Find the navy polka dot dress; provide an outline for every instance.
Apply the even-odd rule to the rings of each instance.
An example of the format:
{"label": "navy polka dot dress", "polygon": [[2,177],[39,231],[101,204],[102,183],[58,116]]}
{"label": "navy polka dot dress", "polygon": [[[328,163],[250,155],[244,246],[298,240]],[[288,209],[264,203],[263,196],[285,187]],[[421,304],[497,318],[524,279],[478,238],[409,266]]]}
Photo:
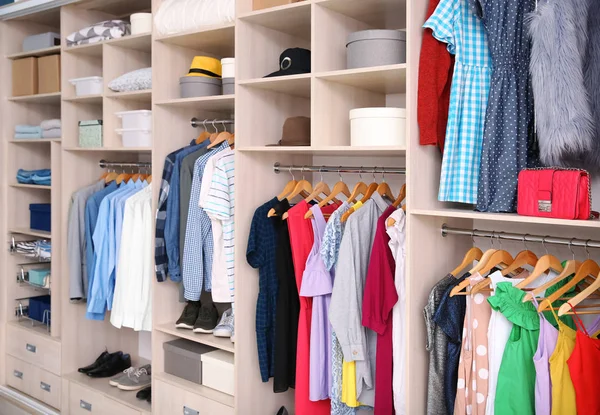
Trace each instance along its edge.
{"label": "navy polka dot dress", "polygon": [[516,212],[517,179],[519,172],[525,168],[538,166],[538,150],[535,142],[533,112],[533,95],[529,76],[530,46],[526,25],[524,21],[526,15],[535,9],[535,0],[472,0],[479,12],[486,31],[493,64],[490,92],[486,114],[476,209],[485,212]]}

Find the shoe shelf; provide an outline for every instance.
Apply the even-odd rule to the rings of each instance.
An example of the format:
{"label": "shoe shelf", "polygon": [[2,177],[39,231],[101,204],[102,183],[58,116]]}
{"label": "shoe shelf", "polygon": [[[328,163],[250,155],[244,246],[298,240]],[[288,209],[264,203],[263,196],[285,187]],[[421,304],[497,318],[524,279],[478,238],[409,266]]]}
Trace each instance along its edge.
{"label": "shoe shelf", "polygon": [[185,329],[180,329],[175,327],[174,323],[165,324],[154,326],[155,329],[164,333],[189,340],[226,351],[228,352],[235,353],[235,344],[228,338],[224,338],[216,337],[212,334],[195,333],[191,330]]}

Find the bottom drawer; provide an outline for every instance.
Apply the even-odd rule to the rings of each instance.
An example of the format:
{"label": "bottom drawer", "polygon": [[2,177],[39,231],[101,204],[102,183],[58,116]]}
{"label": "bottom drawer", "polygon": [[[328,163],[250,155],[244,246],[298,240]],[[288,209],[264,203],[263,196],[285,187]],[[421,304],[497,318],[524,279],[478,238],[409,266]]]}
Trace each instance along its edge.
{"label": "bottom drawer", "polygon": [[158,414],[181,415],[198,415],[207,414],[234,415],[234,409],[228,406],[199,395],[189,392],[163,381],[157,379],[153,388],[153,412]]}
{"label": "bottom drawer", "polygon": [[44,403],[55,408],[60,409],[61,403],[61,378],[53,374],[21,360],[7,355],[7,384],[12,387],[23,392]]}
{"label": "bottom drawer", "polygon": [[[142,413],[130,407],[113,400],[101,393],[90,389],[74,382],[69,382],[69,415],[88,415],[92,414],[101,415],[142,415]],[[128,392],[134,395],[136,392]]]}

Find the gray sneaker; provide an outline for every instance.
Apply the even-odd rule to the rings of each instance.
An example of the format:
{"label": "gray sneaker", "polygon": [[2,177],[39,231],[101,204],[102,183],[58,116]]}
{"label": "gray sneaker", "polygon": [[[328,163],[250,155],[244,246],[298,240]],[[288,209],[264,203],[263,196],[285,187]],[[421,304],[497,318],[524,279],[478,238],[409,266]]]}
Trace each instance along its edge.
{"label": "gray sneaker", "polygon": [[234,317],[232,313],[232,309],[228,309],[228,310],[224,312],[218,325],[214,328],[213,335],[216,337],[224,337],[231,338],[234,333]]}
{"label": "gray sneaker", "polygon": [[139,390],[151,385],[151,365],[145,365],[136,370],[131,374],[127,376],[120,379],[118,384],[118,388],[122,390],[131,391]]}
{"label": "gray sneaker", "polygon": [[115,376],[109,380],[109,384],[116,387],[119,385],[119,381],[123,378],[127,377],[128,375],[133,374],[136,370],[136,368],[132,367],[130,367],[119,374]]}

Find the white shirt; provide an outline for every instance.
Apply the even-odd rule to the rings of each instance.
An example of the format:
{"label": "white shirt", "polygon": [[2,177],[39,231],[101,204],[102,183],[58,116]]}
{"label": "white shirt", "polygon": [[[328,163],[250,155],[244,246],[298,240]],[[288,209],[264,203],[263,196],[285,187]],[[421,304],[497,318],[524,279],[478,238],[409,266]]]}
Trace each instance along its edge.
{"label": "white shirt", "polygon": [[398,302],[393,306],[392,317],[393,357],[393,393],[394,405],[397,415],[406,415],[406,395],[405,380],[406,358],[406,295],[405,272],[405,241],[406,237],[405,218],[405,214],[402,209],[398,209],[389,216],[396,221],[391,227],[385,226],[390,239],[389,246],[396,262],[395,275],[395,286],[398,297]]}
{"label": "white shirt", "polygon": [[208,194],[202,206],[211,219],[213,226],[213,230],[216,228],[220,229],[221,240],[215,240],[215,261],[219,258],[226,270],[225,284],[219,282],[218,299],[215,299],[215,277],[213,273],[212,288],[213,302],[231,302],[233,310],[234,294],[234,268],[235,254],[234,247],[235,241],[234,228],[235,184],[234,151],[229,148],[219,153],[218,159],[214,160],[214,168]]}

